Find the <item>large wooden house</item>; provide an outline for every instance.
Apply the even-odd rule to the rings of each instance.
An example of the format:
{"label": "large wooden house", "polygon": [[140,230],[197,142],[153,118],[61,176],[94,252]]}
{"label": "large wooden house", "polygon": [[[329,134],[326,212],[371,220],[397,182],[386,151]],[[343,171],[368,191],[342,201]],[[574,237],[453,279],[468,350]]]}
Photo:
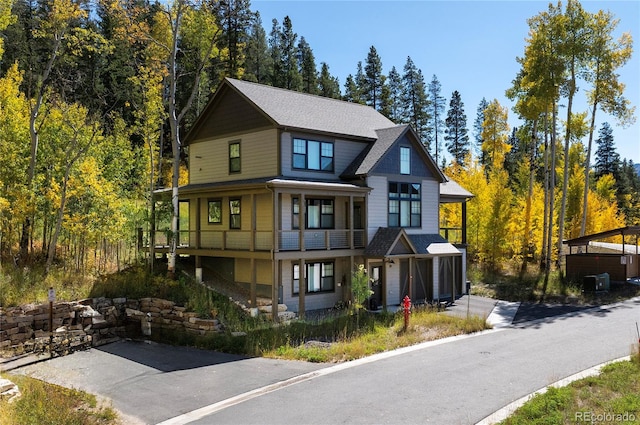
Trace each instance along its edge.
{"label": "large wooden house", "polygon": [[179,188],[181,219],[181,242],[177,253],[195,256],[197,279],[207,279],[210,272],[249,289],[254,306],[257,297],[267,297],[303,315],[305,311],[330,307],[349,298],[352,271],[362,263],[368,271],[374,293],[369,302],[370,308],[398,305],[406,294],[415,302],[452,298],[466,291],[465,240],[454,246],[439,234],[439,203],[446,202],[465,203],[472,195],[445,177],[409,125],[396,125],[371,107],[228,78],[223,81],[185,140],[189,156],[189,184]]}

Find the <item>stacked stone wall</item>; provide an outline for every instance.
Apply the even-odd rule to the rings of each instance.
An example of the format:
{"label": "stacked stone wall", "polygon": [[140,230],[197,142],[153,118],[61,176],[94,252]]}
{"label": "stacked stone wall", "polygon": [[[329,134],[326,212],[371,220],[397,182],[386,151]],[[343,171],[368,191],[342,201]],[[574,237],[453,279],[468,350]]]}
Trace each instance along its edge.
{"label": "stacked stone wall", "polygon": [[223,325],[216,319],[203,319],[170,301],[156,298],[146,298],[138,300],[122,298],[94,298],[77,301],[54,303],[53,308],[51,333],[49,327],[49,304],[33,304],[8,308],[0,308],[0,355],[5,358],[28,353],[43,353],[49,351],[54,355],[64,355],[71,352],[101,345],[126,337],[137,337],[161,329],[168,329],[202,335],[207,335],[223,331]]}

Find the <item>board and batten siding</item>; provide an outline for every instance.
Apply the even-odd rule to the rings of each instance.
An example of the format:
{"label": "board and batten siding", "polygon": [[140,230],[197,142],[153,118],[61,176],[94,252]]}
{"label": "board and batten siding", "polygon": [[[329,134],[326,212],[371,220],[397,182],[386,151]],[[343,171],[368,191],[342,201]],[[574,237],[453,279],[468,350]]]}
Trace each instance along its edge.
{"label": "board and batten siding", "polygon": [[[314,177],[318,178],[327,179],[338,178],[360,153],[367,147],[367,143],[350,141],[330,138],[325,136],[316,136],[308,134],[283,132],[281,136],[281,153],[282,175],[289,177],[310,178]],[[299,170],[294,170],[292,165],[293,155],[293,137],[324,142],[333,142],[334,146],[334,169],[333,173],[319,171]]]}
{"label": "board and batten siding", "polygon": [[[190,163],[189,172],[190,184],[194,184],[241,180],[278,175],[277,146],[277,130],[271,129],[261,131],[189,144],[189,159]],[[240,141],[241,173],[229,173],[229,142]]]}
{"label": "board and batten siding", "polygon": [[387,301],[387,305],[396,305],[400,304],[400,271],[399,262],[397,262],[393,265],[390,263],[385,263],[386,270],[385,281]]}
{"label": "board and batten siding", "polygon": [[368,206],[367,210],[368,216],[368,242],[372,242],[371,241],[379,227],[388,227],[388,188],[387,177],[383,176],[371,176],[367,178],[367,185],[372,188],[368,198]]}

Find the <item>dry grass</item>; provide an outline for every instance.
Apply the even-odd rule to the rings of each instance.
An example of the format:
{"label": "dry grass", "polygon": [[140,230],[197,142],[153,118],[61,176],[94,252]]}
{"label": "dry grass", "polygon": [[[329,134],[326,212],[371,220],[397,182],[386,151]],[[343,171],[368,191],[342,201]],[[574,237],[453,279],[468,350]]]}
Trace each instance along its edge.
{"label": "dry grass", "polygon": [[549,424],[600,423],[606,424],[623,423],[640,423],[640,357],[636,353],[630,361],[619,362],[604,367],[599,375],[576,381],[565,387],[559,388],[551,388],[546,393],[535,396],[516,411],[513,415],[501,423],[505,425]]}
{"label": "dry grass", "polygon": [[480,331],[489,328],[484,318],[474,317],[466,319],[451,316],[426,309],[422,310],[416,309],[411,315],[408,328],[404,330],[404,320],[401,314],[396,315],[395,320],[388,326],[378,322],[367,332],[330,343],[318,344],[303,343],[295,345],[286,344],[261,354],[266,357],[317,362],[340,362],[353,360],[374,354],[441,338]]}
{"label": "dry grass", "polygon": [[19,386],[22,396],[11,404],[5,400],[0,401],[0,424],[7,425],[38,425],[42,424],[55,425],[117,425],[121,423],[115,411],[110,407],[99,404],[95,396],[81,391],[62,387],[24,376],[12,375],[9,379]]}

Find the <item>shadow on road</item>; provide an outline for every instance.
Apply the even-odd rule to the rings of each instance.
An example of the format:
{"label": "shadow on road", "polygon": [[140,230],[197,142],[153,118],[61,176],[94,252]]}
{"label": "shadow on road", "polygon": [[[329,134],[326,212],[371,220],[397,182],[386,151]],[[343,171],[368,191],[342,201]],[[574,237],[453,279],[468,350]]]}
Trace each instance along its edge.
{"label": "shadow on road", "polygon": [[122,341],[106,345],[96,348],[96,350],[123,358],[136,363],[141,364],[162,372],[170,372],[194,369],[221,364],[240,361],[249,359],[249,357],[198,349],[190,347],[176,347],[163,345],[162,351],[157,349],[158,344],[145,341],[126,342]]}
{"label": "shadow on road", "polygon": [[545,324],[547,324],[577,316],[594,316],[605,317],[615,310],[623,308],[633,308],[640,305],[640,298],[623,304],[599,305],[583,305],[532,303],[522,303],[516,314],[512,323],[518,327],[523,328],[538,328]]}

